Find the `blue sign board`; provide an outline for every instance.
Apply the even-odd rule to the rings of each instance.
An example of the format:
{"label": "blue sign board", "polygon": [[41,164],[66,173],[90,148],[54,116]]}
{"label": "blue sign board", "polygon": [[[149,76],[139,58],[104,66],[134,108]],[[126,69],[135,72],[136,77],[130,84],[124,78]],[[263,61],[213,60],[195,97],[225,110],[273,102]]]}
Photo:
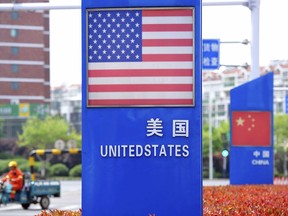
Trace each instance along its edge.
{"label": "blue sign board", "polygon": [[230,119],[231,136],[230,145],[230,184],[234,185],[245,184],[273,184],[274,174],[273,170],[274,166],[273,135],[273,73],[268,74],[231,90]]}
{"label": "blue sign board", "polygon": [[154,216],[162,215],[169,216],[182,215],[180,216],[202,215],[202,132],[201,69],[201,43],[196,43],[201,40],[201,0],[185,0],[178,1],[170,0],[125,1],[99,0],[82,0],[82,53],[83,59],[82,78],[82,211],[84,216],[96,215],[107,216],[139,215]]}
{"label": "blue sign board", "polygon": [[286,104],[285,102],[286,105],[285,106],[286,114],[288,114],[288,96],[286,96],[286,101],[285,99]]}
{"label": "blue sign board", "polygon": [[203,39],[203,44],[202,51],[203,53],[202,68],[206,70],[215,70],[219,68],[220,62],[220,40],[218,39]]}

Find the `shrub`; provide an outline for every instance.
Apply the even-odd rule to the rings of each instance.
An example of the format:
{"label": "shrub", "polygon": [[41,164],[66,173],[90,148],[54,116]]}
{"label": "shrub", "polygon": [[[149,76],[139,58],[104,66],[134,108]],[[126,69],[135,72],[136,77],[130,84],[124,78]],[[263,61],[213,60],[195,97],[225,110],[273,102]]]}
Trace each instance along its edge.
{"label": "shrub", "polygon": [[[24,161],[23,163],[19,163],[19,166],[18,166],[21,170],[23,172],[30,172],[30,166],[27,160],[24,164]],[[34,167],[33,165],[34,169],[34,173],[37,173],[41,171],[42,167],[42,166],[41,162],[35,162]]]}
{"label": "shrub", "polygon": [[19,166],[19,170],[20,168],[22,172],[29,172],[30,171],[30,167],[29,164],[20,164]]}
{"label": "shrub", "polygon": [[82,173],[82,166],[83,165],[79,164],[75,166],[69,171],[69,176],[74,177],[81,177]]}
{"label": "shrub", "polygon": [[0,159],[9,159],[13,157],[11,153],[9,152],[0,152]]}
{"label": "shrub", "polygon": [[59,163],[57,164],[55,164],[51,166],[49,170],[50,174],[50,175],[55,176],[68,176],[69,170],[66,165]]}
{"label": "shrub", "polygon": [[9,172],[9,168],[8,165],[10,161],[14,160],[18,163],[18,167],[24,172],[26,172],[27,168],[29,165],[28,166],[28,161],[26,159],[22,158],[9,158],[11,159],[0,160],[0,175],[5,173]]}
{"label": "shrub", "polygon": [[0,176],[3,174],[8,172],[9,170],[8,165],[9,161],[5,160],[0,160]]}

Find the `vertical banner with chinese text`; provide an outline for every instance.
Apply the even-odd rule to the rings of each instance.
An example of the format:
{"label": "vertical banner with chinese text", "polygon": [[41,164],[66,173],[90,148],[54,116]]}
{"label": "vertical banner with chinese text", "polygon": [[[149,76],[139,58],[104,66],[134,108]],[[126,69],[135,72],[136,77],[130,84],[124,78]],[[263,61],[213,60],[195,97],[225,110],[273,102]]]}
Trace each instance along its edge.
{"label": "vertical banner with chinese text", "polygon": [[82,205],[83,215],[121,216],[126,215],[151,215],[180,216],[202,215],[202,173],[201,124],[202,120],[201,111],[202,106],[201,97],[201,43],[196,41],[201,41],[201,1],[174,1],[150,0],[139,3],[134,2],[96,1],[82,0],[83,68],[82,76],[83,90],[82,115],[82,157]]}
{"label": "vertical banner with chinese text", "polygon": [[273,178],[274,174],[273,170],[274,166],[273,147],[273,74],[271,73],[245,84],[231,90],[231,101],[230,126],[231,130],[230,177],[230,184],[273,184]]}

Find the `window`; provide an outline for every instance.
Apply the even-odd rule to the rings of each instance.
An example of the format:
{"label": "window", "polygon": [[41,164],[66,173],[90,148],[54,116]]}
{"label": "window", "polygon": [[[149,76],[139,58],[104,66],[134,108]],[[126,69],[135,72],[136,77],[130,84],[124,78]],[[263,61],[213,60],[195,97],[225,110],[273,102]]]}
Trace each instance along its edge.
{"label": "window", "polygon": [[18,55],[19,53],[19,48],[17,47],[11,47],[11,53],[14,55]]}
{"label": "window", "polygon": [[218,111],[217,115],[220,116],[224,116],[225,114],[225,105],[221,104],[222,105],[218,105]]}
{"label": "window", "polygon": [[12,66],[11,64],[11,71],[15,73],[19,72],[19,65],[17,65],[13,64]]}
{"label": "window", "polygon": [[11,29],[10,34],[10,36],[14,38],[18,36],[18,30],[16,29]]}
{"label": "window", "polygon": [[235,86],[235,78],[233,77],[228,77],[224,79],[224,87],[228,87]]}
{"label": "window", "polygon": [[203,100],[207,100],[208,102],[209,98],[209,92],[204,92],[203,99]]}
{"label": "window", "polygon": [[284,110],[283,109],[283,104],[284,106],[283,102],[276,102],[276,113],[282,113],[286,111]]}
{"label": "window", "polygon": [[220,99],[221,95],[219,91],[216,91],[215,93],[215,97],[216,101],[218,99]]}
{"label": "window", "polygon": [[19,83],[17,82],[12,82],[11,85],[11,89],[14,90],[18,90],[19,88]]}

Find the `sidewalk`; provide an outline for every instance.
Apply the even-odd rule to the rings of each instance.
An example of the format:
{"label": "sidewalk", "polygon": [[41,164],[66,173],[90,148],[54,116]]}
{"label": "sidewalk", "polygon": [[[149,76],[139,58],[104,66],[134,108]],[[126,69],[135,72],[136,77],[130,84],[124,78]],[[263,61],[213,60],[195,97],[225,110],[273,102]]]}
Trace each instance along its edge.
{"label": "sidewalk", "polygon": [[213,180],[207,179],[203,179],[203,186],[221,186],[228,185],[230,184],[229,179],[211,179]]}

